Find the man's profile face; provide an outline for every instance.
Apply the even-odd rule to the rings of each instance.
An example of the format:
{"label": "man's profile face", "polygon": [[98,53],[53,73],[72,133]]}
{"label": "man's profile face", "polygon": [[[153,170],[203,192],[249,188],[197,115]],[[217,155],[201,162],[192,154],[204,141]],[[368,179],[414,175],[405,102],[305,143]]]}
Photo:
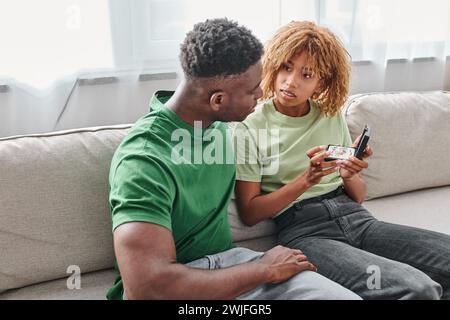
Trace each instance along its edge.
{"label": "man's profile face", "polygon": [[258,99],[262,97],[262,91],[260,87],[262,72],[262,66],[260,61],[250,67],[247,71],[229,80],[226,86],[226,91],[230,98],[229,101],[229,105],[225,106],[224,107],[221,113],[221,121],[227,122],[236,121],[243,121],[250,113],[254,111]]}

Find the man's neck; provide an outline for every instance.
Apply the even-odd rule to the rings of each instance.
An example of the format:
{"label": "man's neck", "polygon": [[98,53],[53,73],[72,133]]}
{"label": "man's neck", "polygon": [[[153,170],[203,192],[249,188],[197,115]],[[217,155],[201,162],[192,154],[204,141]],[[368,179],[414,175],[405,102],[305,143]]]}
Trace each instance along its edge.
{"label": "man's neck", "polygon": [[192,89],[184,79],[177,88],[172,97],[166,102],[165,106],[173,111],[182,120],[190,125],[194,127],[194,122],[200,121],[202,125],[202,128],[206,128],[214,122],[209,115],[209,113],[204,105],[205,103],[200,97],[200,95],[194,94]]}

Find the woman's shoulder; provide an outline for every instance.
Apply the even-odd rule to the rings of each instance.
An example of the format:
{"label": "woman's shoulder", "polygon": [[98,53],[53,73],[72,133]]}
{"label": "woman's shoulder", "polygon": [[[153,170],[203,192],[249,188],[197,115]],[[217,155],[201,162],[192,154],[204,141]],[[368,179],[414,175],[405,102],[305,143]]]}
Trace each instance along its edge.
{"label": "woman's shoulder", "polygon": [[265,128],[269,119],[270,113],[270,109],[273,105],[271,100],[266,100],[259,102],[255,108],[254,112],[253,112],[247,116],[247,117],[242,123],[245,127],[250,128]]}
{"label": "woman's shoulder", "polygon": [[319,117],[322,121],[336,122],[340,122],[344,121],[345,123],[345,117],[342,111],[342,108],[337,111],[334,115],[326,115],[323,111],[321,107],[320,102],[316,101],[317,100],[310,99],[310,106]]}

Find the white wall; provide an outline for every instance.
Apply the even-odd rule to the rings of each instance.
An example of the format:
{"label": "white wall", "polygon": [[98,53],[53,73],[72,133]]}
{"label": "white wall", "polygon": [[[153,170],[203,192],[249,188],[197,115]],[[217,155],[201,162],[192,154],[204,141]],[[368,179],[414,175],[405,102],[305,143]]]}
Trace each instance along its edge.
{"label": "white wall", "polygon": [[73,95],[67,108],[58,124],[55,128],[57,130],[72,128],[112,124],[131,123],[147,113],[150,99],[154,92],[158,90],[175,90],[179,79],[165,80],[139,81],[131,79],[121,79],[116,83],[100,85],[79,86]]}
{"label": "white wall", "polygon": [[61,84],[57,87],[48,96],[34,96],[20,87],[10,85],[8,92],[0,92],[0,137],[33,133],[39,133],[67,129],[114,124],[131,123],[148,112],[148,103],[153,93],[158,90],[174,90],[180,79],[164,80],[138,81],[136,77],[121,77],[115,82],[106,84],[86,85],[80,85],[76,86],[58,123],[57,120],[65,104],[73,85],[73,81]]}

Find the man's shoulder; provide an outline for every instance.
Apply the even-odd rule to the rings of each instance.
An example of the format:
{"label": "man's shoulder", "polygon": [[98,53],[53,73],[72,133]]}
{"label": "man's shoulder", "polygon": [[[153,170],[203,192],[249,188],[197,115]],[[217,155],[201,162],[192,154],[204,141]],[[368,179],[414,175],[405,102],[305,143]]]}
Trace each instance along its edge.
{"label": "man's shoulder", "polygon": [[160,142],[171,140],[171,135],[176,128],[174,125],[161,109],[151,110],[151,111],[137,120],[128,132],[122,143],[133,146],[138,145],[142,147],[158,148],[159,149],[165,146],[165,144]]}
{"label": "man's shoulder", "polygon": [[116,151],[116,153],[122,152],[126,152],[139,153],[144,151],[144,149],[148,144],[148,142],[158,137],[158,133],[154,131],[153,124],[157,119],[149,114],[137,120],[133,126],[129,130]]}
{"label": "man's shoulder", "polygon": [[133,166],[143,166],[161,162],[166,163],[167,157],[170,157],[171,149],[165,142],[167,139],[165,132],[161,132],[155,124],[159,121],[157,115],[150,113],[139,119],[130,129],[114,153],[111,164],[111,168],[116,168],[125,162],[133,163]]}

